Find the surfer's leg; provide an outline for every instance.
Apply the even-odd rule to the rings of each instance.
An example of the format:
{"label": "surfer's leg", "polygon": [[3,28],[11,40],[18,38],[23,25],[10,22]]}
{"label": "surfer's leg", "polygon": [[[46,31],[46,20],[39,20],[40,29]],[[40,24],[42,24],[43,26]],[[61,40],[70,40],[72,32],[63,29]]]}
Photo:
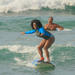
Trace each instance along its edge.
{"label": "surfer's leg", "polygon": [[38,51],[41,58],[43,57],[42,47],[43,48],[44,47],[46,40],[44,38],[40,43],[38,47]]}
{"label": "surfer's leg", "polygon": [[55,38],[53,37],[49,38],[51,39],[46,40],[46,42],[44,46],[44,49],[48,62],[50,62],[49,51],[48,53],[48,48],[51,47],[51,46],[55,40]]}

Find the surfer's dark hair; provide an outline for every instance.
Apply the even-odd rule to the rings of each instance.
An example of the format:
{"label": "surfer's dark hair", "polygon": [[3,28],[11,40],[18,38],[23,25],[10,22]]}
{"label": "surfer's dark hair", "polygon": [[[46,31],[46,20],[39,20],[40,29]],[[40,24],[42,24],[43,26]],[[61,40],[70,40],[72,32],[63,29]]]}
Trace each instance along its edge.
{"label": "surfer's dark hair", "polygon": [[31,21],[31,25],[32,29],[34,29],[33,24],[34,23],[36,23],[37,27],[37,28],[41,28],[42,26],[42,22],[41,24],[40,20],[35,19]]}

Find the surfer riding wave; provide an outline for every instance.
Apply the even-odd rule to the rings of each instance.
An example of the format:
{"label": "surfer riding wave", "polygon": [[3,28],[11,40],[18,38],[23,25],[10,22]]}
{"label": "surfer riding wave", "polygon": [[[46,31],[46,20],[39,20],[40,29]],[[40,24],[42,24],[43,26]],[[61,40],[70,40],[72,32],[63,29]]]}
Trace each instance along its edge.
{"label": "surfer riding wave", "polygon": [[38,47],[38,52],[40,56],[40,60],[38,62],[44,61],[43,53],[42,49],[44,48],[45,53],[47,60],[48,63],[50,63],[50,58],[48,49],[49,49],[54,42],[55,40],[54,36],[49,32],[45,30],[43,26],[42,27],[42,23],[38,20],[32,20],[31,24],[32,30],[30,31],[25,32],[21,32],[21,34],[31,34],[36,33],[37,36],[41,38],[43,38],[43,39],[40,43]]}

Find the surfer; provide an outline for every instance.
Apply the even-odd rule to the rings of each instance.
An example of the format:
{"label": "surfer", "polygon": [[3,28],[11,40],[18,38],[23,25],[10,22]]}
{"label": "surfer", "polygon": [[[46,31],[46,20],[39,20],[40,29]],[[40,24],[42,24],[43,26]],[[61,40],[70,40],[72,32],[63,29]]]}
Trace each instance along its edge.
{"label": "surfer", "polygon": [[57,24],[53,23],[53,17],[49,17],[48,22],[49,23],[44,26],[44,29],[53,31],[59,29],[57,30],[61,30],[65,29],[61,26]]}
{"label": "surfer", "polygon": [[48,48],[51,47],[52,44],[54,43],[55,39],[54,37],[50,32],[46,31],[42,25],[42,23],[38,20],[32,20],[31,24],[32,30],[31,31],[23,32],[20,33],[24,34],[29,34],[36,33],[37,36],[43,38],[43,39],[40,43],[38,47],[38,52],[40,56],[40,60],[38,62],[44,61],[43,53],[42,49],[44,48],[45,54],[47,58],[47,62],[50,63],[50,58]]}

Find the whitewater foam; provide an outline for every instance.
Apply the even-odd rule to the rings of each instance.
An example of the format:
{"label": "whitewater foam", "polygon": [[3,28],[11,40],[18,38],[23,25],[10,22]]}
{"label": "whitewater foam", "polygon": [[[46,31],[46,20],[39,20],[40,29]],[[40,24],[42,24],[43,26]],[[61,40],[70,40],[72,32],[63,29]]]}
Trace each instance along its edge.
{"label": "whitewater foam", "polygon": [[0,50],[5,49],[7,49],[13,52],[20,53],[30,53],[34,51],[35,49],[35,53],[36,52],[35,48],[36,50],[36,47],[27,46],[17,45],[2,45],[4,46],[0,46]]}
{"label": "whitewater foam", "polygon": [[54,0],[50,1],[52,0],[45,0],[47,1],[43,0],[39,1],[41,0],[31,0],[33,1],[27,0],[0,0],[0,12],[5,12],[6,13],[10,11],[13,12],[19,12],[31,9],[32,10],[37,10],[43,8],[57,9],[65,9],[65,5],[71,6],[75,6],[75,0]]}

